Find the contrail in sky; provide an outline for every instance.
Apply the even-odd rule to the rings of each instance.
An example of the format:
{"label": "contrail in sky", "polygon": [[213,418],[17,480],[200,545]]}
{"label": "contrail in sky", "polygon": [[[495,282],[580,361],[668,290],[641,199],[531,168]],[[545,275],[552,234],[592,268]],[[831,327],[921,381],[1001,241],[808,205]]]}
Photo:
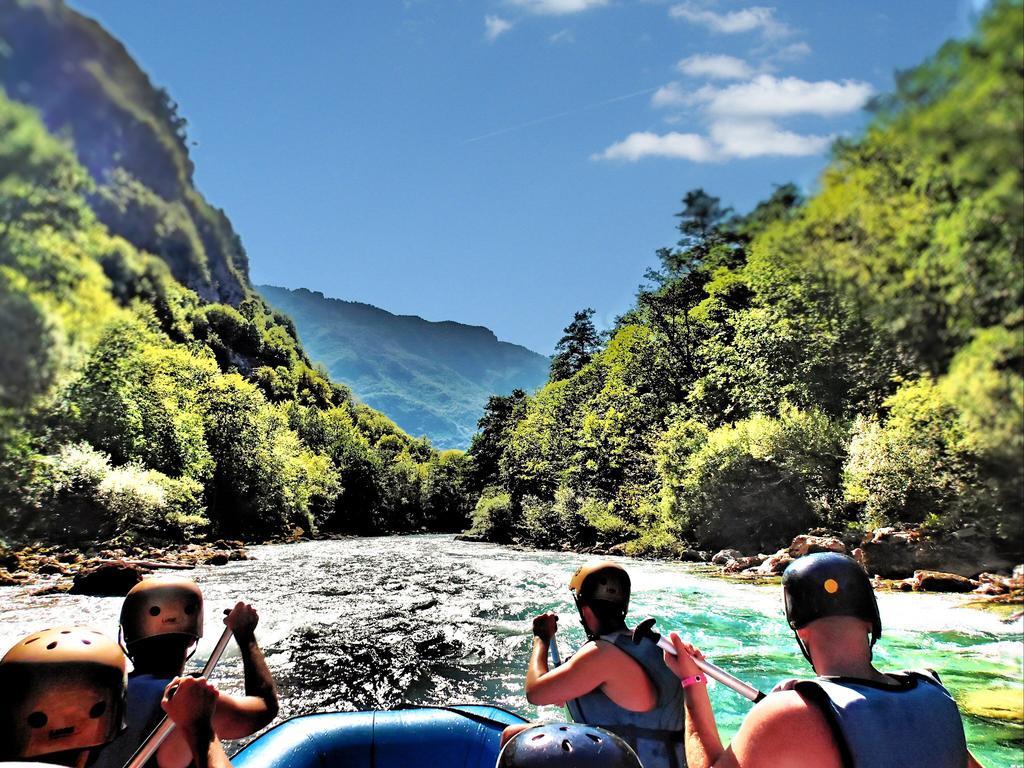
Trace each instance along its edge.
{"label": "contrail in sky", "polygon": [[523,123],[497,130],[465,140],[464,144],[472,143],[540,124],[581,112],[593,109],[654,92],[658,87],[654,87],[614,97],[598,102],[538,118]]}

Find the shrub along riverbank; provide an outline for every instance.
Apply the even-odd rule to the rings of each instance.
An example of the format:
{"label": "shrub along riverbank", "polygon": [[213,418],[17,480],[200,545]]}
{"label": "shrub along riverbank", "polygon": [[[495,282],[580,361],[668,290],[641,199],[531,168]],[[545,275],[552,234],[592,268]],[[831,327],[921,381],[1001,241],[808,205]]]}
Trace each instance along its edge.
{"label": "shrub along riverbank", "polygon": [[928,63],[898,75],[896,92],[875,102],[873,120],[860,139],[838,141],[815,194],[806,200],[793,185],[783,185],[747,215],[733,215],[712,195],[696,189],[683,199],[679,245],[659,250],[660,268],[649,272],[632,308],[601,339],[587,311],[578,312],[559,344],[548,384],[536,393],[491,398],[471,450],[471,487],[477,497],[469,535],[491,541],[576,549],[613,547],[627,554],[686,558],[691,550],[771,553],[812,528],[830,531],[854,546],[877,528],[907,529],[968,561],[988,551],[1005,563],[1019,562],[1024,541],[1024,249],[1024,152],[1021,137],[1024,108],[1024,33],[1020,3],[1004,0],[991,4],[971,38],[946,44]]}

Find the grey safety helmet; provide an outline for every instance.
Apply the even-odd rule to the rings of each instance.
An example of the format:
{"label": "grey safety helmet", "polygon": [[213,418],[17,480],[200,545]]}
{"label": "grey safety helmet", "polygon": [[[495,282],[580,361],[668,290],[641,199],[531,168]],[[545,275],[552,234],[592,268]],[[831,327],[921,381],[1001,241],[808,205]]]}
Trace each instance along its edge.
{"label": "grey safety helmet", "polygon": [[[864,568],[852,558],[834,551],[807,555],[796,560],[785,569],[782,581],[787,622],[795,632],[818,619],[833,616],[852,616],[863,620],[871,625],[871,645],[873,646],[882,633],[880,615],[872,584]],[[814,666],[799,636],[798,641],[804,654]]]}
{"label": "grey safety helmet", "polygon": [[629,744],[620,737],[604,729],[581,724],[555,723],[533,727],[521,732],[507,742],[498,757],[496,768],[605,768],[642,768],[641,762]]}

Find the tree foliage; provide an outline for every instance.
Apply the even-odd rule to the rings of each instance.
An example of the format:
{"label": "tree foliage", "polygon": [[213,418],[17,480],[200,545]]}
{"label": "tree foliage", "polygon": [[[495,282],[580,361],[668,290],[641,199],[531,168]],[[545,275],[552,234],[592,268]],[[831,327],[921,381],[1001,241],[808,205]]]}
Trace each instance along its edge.
{"label": "tree foliage", "polygon": [[49,135],[31,111],[0,96],[0,400],[0,537],[78,540],[169,541],[228,535],[255,539],[332,529],[367,533],[385,530],[457,530],[468,522],[465,461],[461,453],[437,454],[425,440],[411,438],[380,414],[352,402],[347,390],[313,367],[299,343],[292,323],[253,294],[234,306],[205,301],[172,277],[177,260],[192,259],[194,269],[205,269],[202,238],[181,203],[168,203],[124,172],[118,172],[92,201],[110,219],[120,210],[125,234],[156,237],[148,254],[100,225],[85,197],[92,187],[71,150]]}
{"label": "tree foliage", "polygon": [[734,214],[715,195],[698,188],[683,197],[677,245],[658,250],[659,268],[648,271],[634,306],[582,365],[568,367],[535,394],[480,427],[489,469],[482,510],[492,515],[500,498],[501,535],[554,547],[567,539],[589,546],[596,528],[565,523],[568,498],[579,499],[630,552],[671,553],[684,543],[771,550],[807,528],[860,529],[883,524],[923,526],[942,532],[974,525],[1009,553],[1019,551],[1024,510],[1024,148],[1024,14],[1017,0],[993,2],[970,38],[946,44],[930,61],[897,77],[896,92],[876,102],[874,119],[859,139],[838,141],[816,192],[806,199],[793,184],[782,185],[747,214]]}

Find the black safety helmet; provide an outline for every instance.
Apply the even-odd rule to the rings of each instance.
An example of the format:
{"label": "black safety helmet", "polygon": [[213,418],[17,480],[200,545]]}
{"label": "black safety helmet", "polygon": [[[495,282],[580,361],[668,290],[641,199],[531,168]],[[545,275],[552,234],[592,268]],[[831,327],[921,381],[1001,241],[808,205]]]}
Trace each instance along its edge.
{"label": "black safety helmet", "polygon": [[[861,565],[848,556],[833,552],[825,552],[807,555],[796,560],[785,569],[782,581],[787,621],[794,632],[819,619],[831,616],[852,616],[868,622],[871,627],[871,646],[882,634],[881,620],[875,595],[870,579]],[[807,657],[807,652],[801,641],[801,647]]]}
{"label": "black safety helmet", "polygon": [[505,745],[498,757],[496,768],[618,768],[642,768],[641,762],[631,747],[620,737],[604,729],[580,724],[555,723],[532,727],[518,734]]}

